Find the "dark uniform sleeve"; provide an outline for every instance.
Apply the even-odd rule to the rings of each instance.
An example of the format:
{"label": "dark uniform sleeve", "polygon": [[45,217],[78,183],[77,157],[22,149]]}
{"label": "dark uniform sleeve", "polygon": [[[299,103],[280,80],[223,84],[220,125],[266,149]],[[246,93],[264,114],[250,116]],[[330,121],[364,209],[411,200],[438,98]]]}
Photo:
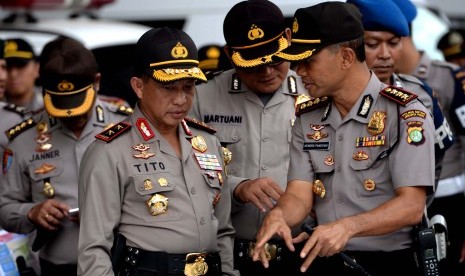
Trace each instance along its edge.
{"label": "dark uniform sleeve", "polygon": [[107,148],[107,145],[99,141],[95,141],[87,149],[81,161],[79,176],[79,195],[80,221],[80,232],[78,249],[79,253],[78,262],[78,275],[114,275],[111,264],[110,253],[114,237],[113,231],[119,224],[121,216],[121,208],[123,184],[119,178],[117,166],[117,161],[113,158]]}

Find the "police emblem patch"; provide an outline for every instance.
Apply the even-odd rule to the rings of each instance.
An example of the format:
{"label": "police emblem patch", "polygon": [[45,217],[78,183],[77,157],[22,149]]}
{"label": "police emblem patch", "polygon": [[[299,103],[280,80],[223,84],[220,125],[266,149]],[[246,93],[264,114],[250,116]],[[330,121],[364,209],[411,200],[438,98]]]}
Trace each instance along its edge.
{"label": "police emblem patch", "polygon": [[408,133],[407,141],[409,144],[417,146],[422,144],[425,142],[425,138],[423,133],[424,129],[422,127],[423,122],[413,121],[407,123],[408,127],[407,131]]}

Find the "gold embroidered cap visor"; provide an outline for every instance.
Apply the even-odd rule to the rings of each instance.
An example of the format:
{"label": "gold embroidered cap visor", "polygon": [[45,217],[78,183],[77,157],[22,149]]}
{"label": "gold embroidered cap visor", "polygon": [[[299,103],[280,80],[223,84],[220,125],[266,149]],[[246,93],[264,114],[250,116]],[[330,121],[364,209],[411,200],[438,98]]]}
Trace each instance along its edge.
{"label": "gold embroidered cap visor", "polygon": [[361,15],[357,8],[353,5],[345,2],[329,2],[325,2],[305,8],[300,8],[295,12],[292,25],[292,34],[291,45],[287,48],[275,55],[275,60],[297,61],[304,60],[314,55],[320,50],[327,46],[363,38],[364,31],[361,19]]}
{"label": "gold embroidered cap visor", "polygon": [[208,80],[202,71],[198,66],[198,62],[192,59],[192,65],[174,66],[163,68],[156,68],[147,70],[147,74],[153,78],[157,81],[162,83],[166,83],[184,79],[193,79],[205,82]]}
{"label": "gold embroidered cap visor", "polygon": [[283,32],[279,36],[271,40],[256,44],[242,47],[237,47],[231,46],[231,59],[233,63],[236,67],[245,68],[250,68],[265,65],[273,62],[273,56],[285,49],[288,48],[289,44],[287,40],[283,35]]}
{"label": "gold embroidered cap visor", "polygon": [[95,91],[92,84],[77,90],[71,91],[61,92],[44,89],[44,105],[46,110],[51,116],[56,117],[70,117],[82,115],[88,112],[92,106],[96,95]]}

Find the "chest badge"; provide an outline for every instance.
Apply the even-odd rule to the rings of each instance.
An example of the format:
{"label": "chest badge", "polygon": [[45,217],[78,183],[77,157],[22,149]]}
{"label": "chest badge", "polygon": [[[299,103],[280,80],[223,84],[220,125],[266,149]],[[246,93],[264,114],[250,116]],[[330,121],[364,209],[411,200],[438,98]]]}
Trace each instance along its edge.
{"label": "chest badge", "polygon": [[149,211],[152,216],[155,216],[163,214],[167,212],[168,204],[168,198],[160,194],[154,194],[150,199],[146,201],[147,206]]}
{"label": "chest badge", "polygon": [[192,147],[196,150],[201,152],[202,153],[208,150],[207,145],[205,139],[201,136],[200,135],[193,137],[191,140]]}
{"label": "chest badge", "polygon": [[145,191],[153,189],[153,185],[151,180],[149,179],[145,179],[147,180],[144,180],[143,186],[143,190]]}
{"label": "chest badge", "polygon": [[359,150],[359,151],[356,152],[358,153],[353,154],[353,159],[359,161],[367,160],[369,158],[368,154],[364,151],[363,150]]}
{"label": "chest badge", "polygon": [[385,118],[387,117],[386,112],[376,111],[375,111],[370,119],[370,120],[367,127],[367,131],[372,135],[377,135],[381,134],[384,130],[385,126]]}
{"label": "chest badge", "polygon": [[55,192],[53,187],[49,181],[49,179],[48,179],[44,181],[44,183],[42,191],[45,197],[49,198],[53,198]]}
{"label": "chest badge", "polygon": [[322,181],[317,179],[313,183],[312,189],[313,193],[321,198],[324,198],[326,194],[326,190],[324,185]]}
{"label": "chest badge", "polygon": [[366,179],[364,182],[364,186],[365,190],[369,191],[373,191],[375,189],[376,185],[375,181],[372,179]]}
{"label": "chest badge", "polygon": [[328,133],[324,133],[322,130],[323,130],[325,126],[323,125],[310,125],[311,129],[315,131],[313,134],[307,134],[307,138],[317,141],[318,141],[324,138],[328,137]]}
{"label": "chest badge", "polygon": [[169,185],[169,181],[167,179],[163,178],[159,178],[157,181],[158,183],[161,187],[165,187]]}
{"label": "chest badge", "polygon": [[134,150],[140,152],[135,154],[134,153],[133,157],[138,158],[147,159],[156,155],[152,152],[148,152],[148,149],[150,149],[150,147],[148,144],[144,144],[140,143],[142,144],[135,145],[132,147]]}
{"label": "chest badge", "polygon": [[47,173],[52,171],[56,169],[56,167],[55,166],[50,164],[44,163],[43,165],[38,168],[37,167],[34,171],[35,174],[47,174]]}
{"label": "chest badge", "polygon": [[324,163],[329,166],[335,165],[334,164],[334,157],[330,155],[326,157]]}
{"label": "chest badge", "polygon": [[51,135],[47,133],[48,129],[48,125],[44,122],[41,122],[37,124],[36,128],[38,135],[36,138],[36,141],[38,144],[35,151],[40,152],[45,152],[51,149],[52,148],[52,144],[47,142],[51,139]]}

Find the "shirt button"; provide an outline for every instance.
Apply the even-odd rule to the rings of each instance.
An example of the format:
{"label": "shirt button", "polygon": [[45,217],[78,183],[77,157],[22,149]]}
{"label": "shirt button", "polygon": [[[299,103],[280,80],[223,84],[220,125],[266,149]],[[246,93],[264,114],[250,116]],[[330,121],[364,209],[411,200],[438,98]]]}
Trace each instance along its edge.
{"label": "shirt button", "polygon": [[201,217],[200,220],[200,224],[203,225],[206,223],[206,219],[203,217]]}
{"label": "shirt button", "polygon": [[234,136],[232,137],[233,141],[237,141],[238,140],[238,136]]}
{"label": "shirt button", "polygon": [[342,203],[342,197],[338,197],[337,201],[338,203]]}
{"label": "shirt button", "polygon": [[268,109],[264,109],[263,112],[265,114],[267,114],[269,112]]}
{"label": "shirt button", "polygon": [[343,140],[343,137],[342,136],[338,136],[338,140],[341,141]]}
{"label": "shirt button", "polygon": [[267,168],[267,165],[263,165],[262,168],[262,170],[267,170],[268,166]]}
{"label": "shirt button", "polygon": [[193,194],[196,194],[196,190],[193,186],[190,191],[192,195]]}
{"label": "shirt button", "polygon": [[367,169],[369,166],[370,168],[371,162],[367,162],[366,165]]}
{"label": "shirt button", "polygon": [[267,137],[266,137],[262,138],[263,143],[264,142],[266,142],[270,139]]}

